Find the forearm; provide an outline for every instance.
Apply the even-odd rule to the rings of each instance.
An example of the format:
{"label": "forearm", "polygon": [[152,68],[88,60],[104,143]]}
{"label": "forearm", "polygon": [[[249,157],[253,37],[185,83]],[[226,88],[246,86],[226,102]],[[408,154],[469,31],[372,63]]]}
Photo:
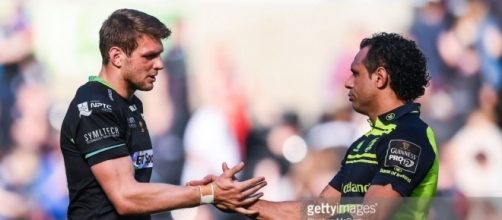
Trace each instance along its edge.
{"label": "forearm", "polygon": [[259,200],[248,209],[259,211],[259,214],[256,219],[264,220],[273,219],[289,219],[293,220],[297,219],[301,219],[301,209],[302,205],[301,202],[293,201],[278,202],[274,202],[263,200]]}
{"label": "forearm", "polygon": [[200,204],[200,192],[198,187],[188,186],[190,187],[184,187],[166,184],[156,183],[135,183],[127,187],[123,187],[122,192],[117,194],[121,198],[114,198],[114,206],[120,214],[125,215],[136,214],[153,213],[180,208],[184,208],[196,206]]}

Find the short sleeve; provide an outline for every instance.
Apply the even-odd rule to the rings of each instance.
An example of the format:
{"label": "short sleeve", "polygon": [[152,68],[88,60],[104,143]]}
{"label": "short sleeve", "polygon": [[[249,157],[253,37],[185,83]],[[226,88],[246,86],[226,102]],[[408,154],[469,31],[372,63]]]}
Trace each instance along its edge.
{"label": "short sleeve", "polygon": [[377,148],[378,168],[377,172],[371,183],[373,185],[384,185],[391,184],[394,190],[404,197],[410,196],[413,190],[424,178],[432,166],[435,159],[435,154],[425,134],[422,137],[416,132],[402,132],[400,133],[391,135],[387,140],[381,142]]}
{"label": "short sleeve", "polygon": [[345,169],[346,169],[344,165],[345,161],[345,157],[344,159],[341,164],[342,164],[339,171],[337,173],[332,179],[329,183],[329,185],[340,192],[342,192],[342,184],[344,179]]}
{"label": "short sleeve", "polygon": [[126,144],[126,138],[125,129],[121,126],[117,116],[113,112],[110,105],[109,108],[90,109],[87,102],[83,102],[78,105],[80,114],[79,117],[79,125],[76,132],[75,142],[77,146],[84,158],[90,166],[107,160],[129,155]]}

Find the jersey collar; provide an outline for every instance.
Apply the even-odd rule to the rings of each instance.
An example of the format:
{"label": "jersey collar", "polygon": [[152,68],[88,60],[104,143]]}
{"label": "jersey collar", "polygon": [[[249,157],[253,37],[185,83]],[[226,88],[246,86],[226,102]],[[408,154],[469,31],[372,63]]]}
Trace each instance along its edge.
{"label": "jersey collar", "polygon": [[[389,124],[395,121],[401,117],[409,113],[419,114],[420,112],[420,105],[421,104],[417,103],[410,102],[396,108],[388,112],[382,114],[378,116],[377,121],[385,125]],[[377,124],[379,123],[374,123]]]}
{"label": "jersey collar", "polygon": [[115,89],[106,81],[102,78],[98,76],[89,76],[89,81],[92,82],[98,82],[108,87],[113,90]]}
{"label": "jersey collar", "polygon": [[412,103],[410,102],[388,112],[383,114],[379,115],[374,123],[369,119],[367,120],[372,128],[366,135],[374,134],[378,136],[384,134],[389,133],[395,129],[396,124],[392,122],[409,113],[419,113],[420,104],[416,103]]}

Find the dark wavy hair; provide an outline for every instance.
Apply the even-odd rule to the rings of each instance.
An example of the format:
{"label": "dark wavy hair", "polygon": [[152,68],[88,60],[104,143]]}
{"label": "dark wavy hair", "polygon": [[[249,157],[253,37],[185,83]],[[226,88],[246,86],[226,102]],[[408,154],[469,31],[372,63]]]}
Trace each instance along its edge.
{"label": "dark wavy hair", "polygon": [[160,40],[168,37],[172,32],[161,22],[156,18],[150,15],[140,11],[132,9],[118,9],[111,14],[103,23],[99,33],[99,47],[102,58],[102,63],[105,64],[109,63],[108,51],[111,47],[116,46],[120,47],[129,57],[131,54],[138,45],[136,40],[143,35],[147,35]]}
{"label": "dark wavy hair", "polygon": [[360,48],[369,47],[366,59],[364,63],[371,75],[378,67],[384,67],[390,76],[390,86],[401,100],[408,102],[413,101],[424,94],[425,90],[429,83],[430,75],[427,70],[426,58],[417,46],[414,41],[406,39],[400,35],[395,33],[382,33],[373,34],[371,38],[366,38],[361,41]]}

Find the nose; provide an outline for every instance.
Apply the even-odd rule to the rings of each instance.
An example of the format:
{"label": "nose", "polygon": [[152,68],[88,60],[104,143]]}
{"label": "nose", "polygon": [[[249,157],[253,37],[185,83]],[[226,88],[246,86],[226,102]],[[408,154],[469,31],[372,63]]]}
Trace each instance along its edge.
{"label": "nose", "polygon": [[164,68],[164,64],[160,56],[158,56],[155,60],[154,65],[154,69],[157,70],[162,70]]}
{"label": "nose", "polygon": [[346,79],[348,80],[346,80],[344,85],[346,89],[351,89],[353,86],[353,78],[352,74]]}

